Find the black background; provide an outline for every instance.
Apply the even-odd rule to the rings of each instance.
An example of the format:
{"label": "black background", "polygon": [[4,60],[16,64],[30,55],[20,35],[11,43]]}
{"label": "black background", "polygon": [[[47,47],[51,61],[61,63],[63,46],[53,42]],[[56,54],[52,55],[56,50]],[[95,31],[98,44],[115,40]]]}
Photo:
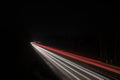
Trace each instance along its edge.
{"label": "black background", "polygon": [[[93,58],[106,62],[107,59],[110,64],[111,64],[119,66],[119,63],[115,61],[120,60],[120,57],[118,57],[119,53],[119,26],[118,24],[119,20],[118,18],[119,16],[117,4],[115,6],[115,4],[111,2],[99,1],[82,1],[78,2],[68,1],[47,1],[43,2],[38,2],[38,4],[18,4],[16,7],[17,14],[16,17],[16,27],[12,28],[8,28],[8,33],[12,32],[13,40],[10,36],[7,38],[10,38],[12,42],[14,41],[16,47],[11,48],[16,51],[16,63],[17,79],[28,80],[58,80],[58,78],[49,68],[44,62],[41,58],[38,58],[31,46],[30,43],[32,41],[38,41],[42,43],[43,44],[61,49],[68,51],[73,52],[77,54]],[[109,62],[112,58],[113,62]],[[116,52],[117,54],[114,53]]]}

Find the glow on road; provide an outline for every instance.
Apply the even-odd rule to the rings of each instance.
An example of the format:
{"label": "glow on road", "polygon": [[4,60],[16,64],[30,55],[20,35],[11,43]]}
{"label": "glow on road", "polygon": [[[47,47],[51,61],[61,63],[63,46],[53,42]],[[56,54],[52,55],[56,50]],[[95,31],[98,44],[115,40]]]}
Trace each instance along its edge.
{"label": "glow on road", "polygon": [[31,42],[32,46],[36,49],[34,50],[38,50],[36,51],[40,53],[37,53],[41,56],[45,56],[43,57],[46,58],[49,62],[53,64],[53,66],[56,66],[56,68],[62,68],[60,69],[64,71],[62,72],[67,72],[67,74],[69,74],[72,78],[69,80],[74,80],[72,79],[77,80],[110,80],[110,79],[97,73],[90,70],[84,67],[82,67],[82,66],[75,63],[67,59],[63,58],[63,57],[56,54],[47,50],[32,43]]}

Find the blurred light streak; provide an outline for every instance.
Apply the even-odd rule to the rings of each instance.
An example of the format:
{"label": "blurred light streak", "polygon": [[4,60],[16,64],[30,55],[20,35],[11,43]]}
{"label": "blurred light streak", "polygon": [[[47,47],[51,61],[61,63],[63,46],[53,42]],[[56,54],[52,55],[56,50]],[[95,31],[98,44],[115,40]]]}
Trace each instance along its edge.
{"label": "blurred light streak", "polygon": [[[56,65],[61,68],[72,76],[77,80],[81,80],[79,78],[69,71],[64,67],[59,64],[54,60],[49,57],[49,56],[44,53],[44,51],[40,51],[42,53],[40,54],[44,54],[42,55],[47,58],[52,64]],[[39,51],[39,49],[38,49],[39,47],[32,44],[32,46],[38,50]]]}
{"label": "blurred light streak", "polygon": [[[65,64],[66,63],[84,72],[92,76],[93,77],[97,78],[97,80],[111,80],[107,78],[92,71],[77,64],[73,62],[71,62],[71,61],[66,59],[51,52],[43,48],[37,46],[33,44],[32,44],[37,50],[43,54],[45,54],[43,55],[48,57],[46,58],[50,58],[48,59],[53,61],[51,62],[53,62],[61,67],[60,63],[61,64],[75,72],[76,73],[85,78],[87,79],[85,80],[92,80],[79,72],[75,70],[71,67]],[[71,73],[69,71],[66,72]],[[71,74],[71,75],[75,77],[75,76]],[[66,68],[62,67],[63,68],[65,69]],[[78,80],[77,77],[76,79]],[[56,62],[57,60],[57,64]],[[58,64],[59,62],[60,64]],[[62,63],[62,61],[63,61],[63,62]],[[66,69],[66,70],[67,70],[68,69]]]}
{"label": "blurred light streak", "polygon": [[[91,80],[91,79],[82,74],[77,71],[73,69],[69,66],[64,63],[58,59],[45,52],[44,51],[45,55],[46,55],[53,59],[55,60],[53,61],[57,61],[56,62],[61,64],[68,68],[74,72],[78,74],[82,77],[83,77],[87,80]],[[102,80],[102,79],[101,78],[101,80]]]}
{"label": "blurred light streak", "polygon": [[37,42],[32,42],[32,43],[41,47],[49,50],[57,53],[60,54],[67,56],[80,61],[93,65],[107,70],[113,72],[118,73],[116,74],[120,74],[120,69],[106,65],[106,64],[96,60],[88,58],[74,54],[67,52],[62,51],[57,49],[46,46],[45,46],[41,44],[35,43]]}
{"label": "blurred light streak", "polygon": [[43,50],[47,52],[46,55],[48,53],[60,60],[61,60],[70,65],[88,74],[98,79],[103,80],[109,80],[109,79],[105,77],[94,72],[90,70],[79,65],[69,60],[55,54],[42,48],[40,49]]}

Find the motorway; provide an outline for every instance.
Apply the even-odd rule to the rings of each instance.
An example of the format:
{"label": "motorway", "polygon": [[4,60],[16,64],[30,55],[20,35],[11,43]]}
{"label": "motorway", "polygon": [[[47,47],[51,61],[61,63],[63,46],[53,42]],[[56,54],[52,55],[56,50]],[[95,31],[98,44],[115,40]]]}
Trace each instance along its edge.
{"label": "motorway", "polygon": [[42,45],[34,42],[31,42],[32,47],[34,48],[37,53],[48,65],[61,79],[62,80],[120,80],[120,68],[116,67],[113,67],[95,60],[89,58],[83,57],[82,56],[76,57],[76,55],[69,56],[71,55],[68,53],[65,54],[65,51],[63,55],[61,50],[61,52],[57,50],[53,50]]}

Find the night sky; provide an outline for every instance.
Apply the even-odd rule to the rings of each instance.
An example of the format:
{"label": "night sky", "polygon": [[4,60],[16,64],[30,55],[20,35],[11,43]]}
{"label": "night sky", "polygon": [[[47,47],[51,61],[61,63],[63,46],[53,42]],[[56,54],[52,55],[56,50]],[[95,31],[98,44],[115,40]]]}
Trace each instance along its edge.
{"label": "night sky", "polygon": [[[16,58],[18,78],[17,80],[20,79],[25,80],[23,79],[36,80],[58,80],[56,75],[52,72],[42,59],[39,59],[32,48],[30,44],[31,41],[38,41],[45,45],[46,45],[60,49],[71,52],[81,55],[97,59],[105,62],[107,58],[109,60],[112,58],[113,62],[111,63],[110,61],[110,64],[118,65],[120,64],[115,62],[120,59],[120,57],[115,57],[119,55],[119,33],[118,22],[119,22],[117,18],[118,14],[117,5],[113,6],[114,4],[110,2],[106,2],[102,1],[98,2],[94,1],[85,2],[87,1],[77,2],[68,1],[70,2],[47,1],[49,2],[41,2],[38,4],[23,4],[17,5],[16,9],[18,14],[16,17],[16,27],[11,30],[14,33],[11,35],[15,36],[15,40],[17,43],[16,51],[17,53]],[[104,54],[100,54],[101,51]],[[118,54],[113,54],[116,52]],[[115,56],[114,58],[111,57]],[[49,74],[52,73],[54,74]]]}

